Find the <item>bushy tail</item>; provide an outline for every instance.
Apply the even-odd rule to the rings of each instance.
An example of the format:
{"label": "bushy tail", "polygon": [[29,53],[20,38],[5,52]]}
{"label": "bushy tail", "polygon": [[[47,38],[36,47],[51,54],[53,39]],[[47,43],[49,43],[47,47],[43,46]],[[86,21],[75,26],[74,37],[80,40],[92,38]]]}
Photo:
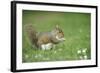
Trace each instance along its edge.
{"label": "bushy tail", "polygon": [[26,24],[25,27],[25,31],[27,34],[29,39],[32,44],[33,45],[34,44],[37,48],[37,38],[38,40],[37,36],[37,32],[33,26],[31,25],[33,24]]}

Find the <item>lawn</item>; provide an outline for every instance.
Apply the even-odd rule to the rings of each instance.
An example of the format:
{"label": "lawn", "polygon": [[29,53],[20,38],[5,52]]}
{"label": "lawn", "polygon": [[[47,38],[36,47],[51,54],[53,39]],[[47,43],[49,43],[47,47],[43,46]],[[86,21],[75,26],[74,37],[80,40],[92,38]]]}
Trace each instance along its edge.
{"label": "lawn", "polygon": [[[91,59],[91,49],[90,45],[91,39],[90,37],[91,25],[90,21],[91,17],[90,13],[83,13],[67,12],[58,12],[42,11],[37,11],[23,10],[22,22],[23,28],[23,34],[22,38],[23,38],[22,42],[23,46],[22,53],[22,61],[26,63],[27,62],[36,62],[53,61],[67,61],[78,60]],[[24,27],[25,25],[29,25],[27,24],[32,24],[36,29],[37,31],[41,32],[50,31],[54,28],[56,24],[59,24],[63,31],[66,39],[67,40],[62,43],[58,44],[57,44],[55,49],[47,50],[36,49],[31,46],[35,46],[31,44],[27,34],[26,33]]]}

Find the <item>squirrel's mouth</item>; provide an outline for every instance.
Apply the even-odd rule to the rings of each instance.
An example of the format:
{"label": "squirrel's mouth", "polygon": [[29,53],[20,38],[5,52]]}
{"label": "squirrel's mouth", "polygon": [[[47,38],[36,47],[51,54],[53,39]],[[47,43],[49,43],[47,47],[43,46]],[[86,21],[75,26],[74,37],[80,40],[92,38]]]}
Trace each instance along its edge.
{"label": "squirrel's mouth", "polygon": [[64,41],[67,40],[63,37],[64,38],[59,38],[57,35],[56,38],[58,41]]}

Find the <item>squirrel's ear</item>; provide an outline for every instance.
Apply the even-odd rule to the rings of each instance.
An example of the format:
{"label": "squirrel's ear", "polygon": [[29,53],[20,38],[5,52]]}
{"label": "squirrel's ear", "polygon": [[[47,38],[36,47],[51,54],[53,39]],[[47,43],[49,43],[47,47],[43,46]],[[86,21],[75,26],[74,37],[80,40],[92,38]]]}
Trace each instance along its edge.
{"label": "squirrel's ear", "polygon": [[56,28],[59,28],[59,25],[57,23]]}

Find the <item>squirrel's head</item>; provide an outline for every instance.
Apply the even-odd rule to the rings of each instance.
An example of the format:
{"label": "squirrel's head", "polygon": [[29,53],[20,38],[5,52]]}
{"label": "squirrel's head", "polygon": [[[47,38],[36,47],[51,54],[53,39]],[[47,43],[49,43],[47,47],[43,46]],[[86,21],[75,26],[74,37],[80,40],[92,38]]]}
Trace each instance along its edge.
{"label": "squirrel's head", "polygon": [[53,30],[55,37],[58,41],[64,41],[65,40],[63,31],[62,30],[59,26],[60,25],[56,25],[54,30]]}

